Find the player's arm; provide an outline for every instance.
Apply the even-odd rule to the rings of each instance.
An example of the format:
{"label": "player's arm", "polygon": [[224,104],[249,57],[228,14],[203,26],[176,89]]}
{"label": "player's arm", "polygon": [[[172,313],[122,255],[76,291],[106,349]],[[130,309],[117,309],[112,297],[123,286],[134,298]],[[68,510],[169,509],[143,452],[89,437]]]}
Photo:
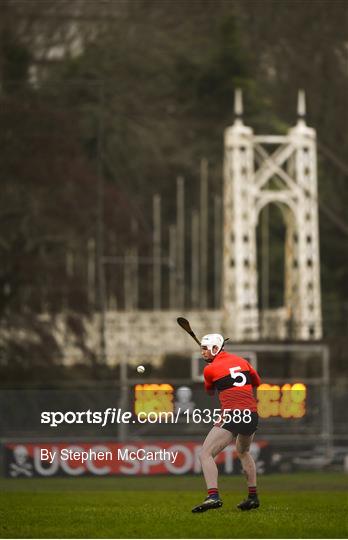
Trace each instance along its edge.
{"label": "player's arm", "polygon": [[250,373],[251,383],[253,387],[257,387],[261,384],[261,380],[259,375],[255,369],[249,364],[249,369]]}
{"label": "player's arm", "polygon": [[214,393],[214,384],[212,379],[212,375],[209,369],[209,366],[206,366],[204,369],[203,373],[204,377],[204,384],[206,392],[210,395],[213,395]]}

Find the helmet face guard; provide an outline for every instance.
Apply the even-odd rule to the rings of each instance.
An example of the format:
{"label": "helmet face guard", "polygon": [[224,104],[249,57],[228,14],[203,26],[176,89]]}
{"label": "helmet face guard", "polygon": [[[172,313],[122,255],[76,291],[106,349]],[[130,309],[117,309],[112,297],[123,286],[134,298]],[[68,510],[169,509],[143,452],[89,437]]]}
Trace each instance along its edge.
{"label": "helmet face guard", "polygon": [[[218,334],[208,334],[204,336],[203,337],[201,341],[201,347],[207,347],[212,356],[216,356],[222,349],[224,344],[224,339],[222,335]],[[213,352],[213,347],[218,347],[217,351]]]}

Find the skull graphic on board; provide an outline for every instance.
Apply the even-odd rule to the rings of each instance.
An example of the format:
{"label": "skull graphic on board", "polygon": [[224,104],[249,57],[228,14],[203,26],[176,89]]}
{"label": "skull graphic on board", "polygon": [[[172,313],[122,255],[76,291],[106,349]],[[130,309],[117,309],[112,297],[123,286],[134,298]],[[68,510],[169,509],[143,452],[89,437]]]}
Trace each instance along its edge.
{"label": "skull graphic on board", "polygon": [[29,477],[33,476],[33,468],[32,464],[28,461],[29,455],[27,448],[23,445],[16,445],[13,450],[13,456],[15,462],[10,464],[10,476],[17,477],[21,475]]}

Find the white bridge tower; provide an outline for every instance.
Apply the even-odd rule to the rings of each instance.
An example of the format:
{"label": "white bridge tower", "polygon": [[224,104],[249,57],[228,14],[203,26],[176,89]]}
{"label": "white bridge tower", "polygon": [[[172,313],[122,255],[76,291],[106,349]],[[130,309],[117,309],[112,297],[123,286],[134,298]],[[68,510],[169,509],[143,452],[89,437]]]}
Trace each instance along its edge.
{"label": "white bridge tower", "polygon": [[[224,184],[224,256],[223,303],[225,331],[235,340],[289,337],[302,340],[319,340],[322,335],[319,246],[316,149],[316,131],[307,126],[305,120],[305,98],[303,90],[298,93],[298,123],[283,136],[255,135],[252,129],[244,125],[242,119],[242,91],[237,90],[235,96],[235,123],[225,131]],[[272,319],[272,309],[265,313],[259,310],[257,276],[256,230],[261,210],[270,203],[278,205],[282,212],[286,228],[284,307],[273,312],[273,324],[278,328],[277,335],[270,335],[262,322]]]}

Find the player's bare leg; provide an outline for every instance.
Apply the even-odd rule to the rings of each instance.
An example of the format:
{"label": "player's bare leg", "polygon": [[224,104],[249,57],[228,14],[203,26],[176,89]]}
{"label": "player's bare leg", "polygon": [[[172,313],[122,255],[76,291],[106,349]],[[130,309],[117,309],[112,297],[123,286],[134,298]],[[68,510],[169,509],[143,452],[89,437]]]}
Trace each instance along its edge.
{"label": "player's bare leg", "polygon": [[228,431],[219,427],[214,426],[208,434],[203,444],[200,456],[200,459],[207,488],[217,488],[218,480],[218,471],[217,466],[214,460],[218,453],[224,449],[227,445],[231,443],[233,439],[233,435]]}
{"label": "player's bare leg", "polygon": [[238,434],[236,441],[236,447],[237,453],[242,465],[247,481],[249,495],[247,499],[237,506],[242,510],[250,510],[259,506],[259,502],[256,489],[256,467],[255,462],[250,452],[250,446],[253,439],[254,435],[246,435]]}
{"label": "player's bare leg", "polygon": [[253,439],[253,435],[246,435],[238,434],[236,441],[236,447],[237,453],[242,465],[243,470],[246,476],[248,486],[256,486],[256,468],[254,460],[249,451],[251,443]]}
{"label": "player's bare leg", "polygon": [[233,436],[229,431],[214,426],[208,434],[203,444],[200,456],[200,459],[205,480],[208,492],[208,496],[202,504],[193,508],[192,512],[203,512],[209,509],[218,508],[222,506],[222,502],[218,495],[218,470],[215,462],[215,458],[220,451],[224,449],[227,445],[231,443]]}

